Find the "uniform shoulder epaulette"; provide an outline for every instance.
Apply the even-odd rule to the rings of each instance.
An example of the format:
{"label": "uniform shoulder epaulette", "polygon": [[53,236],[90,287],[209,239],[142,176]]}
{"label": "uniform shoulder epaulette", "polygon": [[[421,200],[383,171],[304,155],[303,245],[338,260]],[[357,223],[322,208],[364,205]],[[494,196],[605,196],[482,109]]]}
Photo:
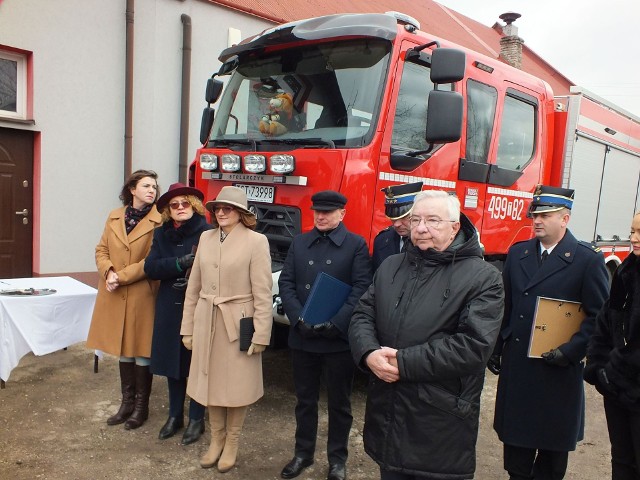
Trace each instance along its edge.
{"label": "uniform shoulder epaulette", "polygon": [[595,244],[591,242],[582,241],[578,241],[578,244],[596,253],[600,253],[602,251],[600,247]]}

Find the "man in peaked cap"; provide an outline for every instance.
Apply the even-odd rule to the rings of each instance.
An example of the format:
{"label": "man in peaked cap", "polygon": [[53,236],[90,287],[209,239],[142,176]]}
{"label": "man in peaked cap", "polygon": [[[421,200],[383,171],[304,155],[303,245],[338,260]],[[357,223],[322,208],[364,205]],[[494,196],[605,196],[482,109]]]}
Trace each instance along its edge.
{"label": "man in peaked cap", "polygon": [[401,253],[402,248],[409,237],[410,231],[408,219],[416,194],[420,192],[424,182],[416,182],[391,186],[381,189],[385,194],[385,215],[391,220],[392,224],[378,234],[374,240],[373,253],[372,259],[374,271],[377,270],[381,263],[390,255]]}
{"label": "man in peaked cap", "polygon": [[[595,317],[605,301],[608,291],[608,276],[602,254],[589,243],[577,241],[567,228],[573,204],[574,190],[538,185],[528,212],[532,219],[535,238],[514,244],[509,250],[503,271],[505,294],[505,308],[501,330],[494,353],[488,364],[489,370],[500,376],[497,389],[494,428],[504,445],[504,468],[510,475],[510,480],[538,479],[555,480],[564,478],[569,453],[584,436],[584,410],[583,363],[588,341],[594,329]],[[534,319],[539,296],[581,303],[585,316],[579,330],[570,339],[538,357],[528,357],[528,351]]]}
{"label": "man in peaked cap", "polygon": [[[347,230],[342,221],[346,213],[347,198],[339,192],[325,190],[311,196],[315,227],[310,231],[296,236],[291,243],[279,280],[279,288],[284,310],[290,321],[289,341],[297,403],[295,409],[296,424],[294,458],[281,470],[281,477],[287,479],[295,478],[314,462],[318,425],[318,401],[322,376],[326,380],[328,415],[327,454],[329,465],[327,480],[345,480],[349,433],[352,423],[350,396],[355,368],[351,355],[347,336],[353,310],[359,299],[371,283],[372,273],[368,248],[364,238]],[[316,278],[320,272],[324,272],[351,286],[351,294],[330,321],[311,326],[299,317]]]}

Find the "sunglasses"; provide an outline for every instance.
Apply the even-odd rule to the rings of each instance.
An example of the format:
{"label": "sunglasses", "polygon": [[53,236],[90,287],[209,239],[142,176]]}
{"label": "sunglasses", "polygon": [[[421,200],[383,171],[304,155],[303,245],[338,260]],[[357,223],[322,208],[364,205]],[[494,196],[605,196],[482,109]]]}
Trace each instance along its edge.
{"label": "sunglasses", "polygon": [[214,213],[218,213],[220,211],[225,215],[227,215],[231,213],[234,209],[234,208],[230,206],[226,206],[218,205],[213,208]]}
{"label": "sunglasses", "polygon": [[176,210],[180,208],[180,207],[185,208],[185,209],[190,207],[191,205],[189,201],[183,200],[185,201],[177,201],[169,203],[170,208],[174,210]]}

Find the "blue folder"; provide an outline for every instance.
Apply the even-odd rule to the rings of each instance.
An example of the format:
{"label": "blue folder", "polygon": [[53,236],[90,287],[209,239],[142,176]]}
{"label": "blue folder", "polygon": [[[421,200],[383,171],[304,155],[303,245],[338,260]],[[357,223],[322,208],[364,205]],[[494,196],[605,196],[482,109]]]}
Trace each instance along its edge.
{"label": "blue folder", "polygon": [[351,293],[352,287],[324,272],[320,272],[317,276],[300,316],[301,320],[310,325],[316,325],[331,320],[344,304]]}

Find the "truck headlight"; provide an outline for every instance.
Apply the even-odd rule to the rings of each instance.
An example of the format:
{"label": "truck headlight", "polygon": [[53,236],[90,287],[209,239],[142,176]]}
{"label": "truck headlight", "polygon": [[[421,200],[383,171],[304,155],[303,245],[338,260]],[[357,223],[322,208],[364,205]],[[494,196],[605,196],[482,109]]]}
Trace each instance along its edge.
{"label": "truck headlight", "polygon": [[277,154],[270,157],[270,168],[273,173],[280,174],[286,174],[290,173],[294,171],[295,164],[295,160],[292,155],[284,154]]}
{"label": "truck headlight", "polygon": [[244,168],[246,172],[253,173],[263,173],[266,169],[266,159],[264,155],[251,154],[244,156]]}
{"label": "truck headlight", "polygon": [[209,171],[216,170],[218,165],[218,160],[217,155],[211,154],[201,154],[199,160],[201,169]]}
{"label": "truck headlight", "polygon": [[226,172],[236,172],[240,170],[240,156],[236,154],[223,154],[221,157],[221,169]]}

